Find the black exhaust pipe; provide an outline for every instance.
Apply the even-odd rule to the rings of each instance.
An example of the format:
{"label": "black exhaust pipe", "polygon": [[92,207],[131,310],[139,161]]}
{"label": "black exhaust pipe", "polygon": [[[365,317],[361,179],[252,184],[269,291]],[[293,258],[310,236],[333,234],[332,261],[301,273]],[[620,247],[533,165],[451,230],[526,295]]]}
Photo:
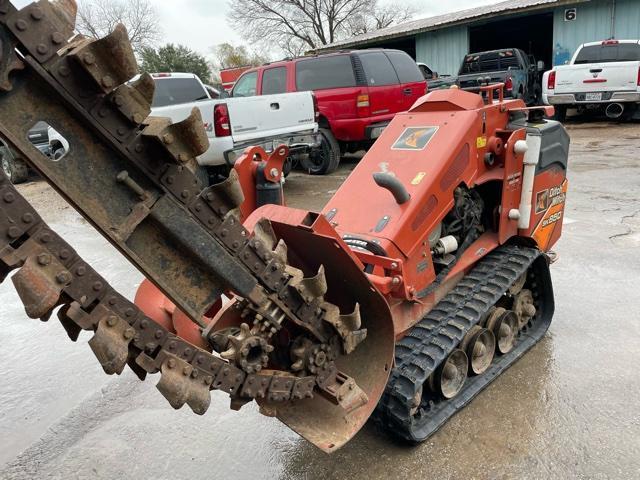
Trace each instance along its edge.
{"label": "black exhaust pipe", "polygon": [[611,103],[606,107],[605,114],[609,119],[619,119],[624,112],[625,108],[623,104],[619,103]]}

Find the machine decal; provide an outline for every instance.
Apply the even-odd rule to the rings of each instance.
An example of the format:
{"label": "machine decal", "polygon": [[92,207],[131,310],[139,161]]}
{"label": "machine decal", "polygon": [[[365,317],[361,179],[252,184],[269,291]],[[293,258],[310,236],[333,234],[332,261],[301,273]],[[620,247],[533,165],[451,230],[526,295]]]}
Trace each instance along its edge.
{"label": "machine decal", "polygon": [[487,143],[487,138],[483,136],[479,137],[476,139],[477,148],[482,148],[486,147]]}
{"label": "machine decal", "polygon": [[426,172],[419,172],[414,178],[411,182],[411,184],[415,186],[418,185],[419,185],[426,175]]}
{"label": "machine decal", "polygon": [[561,186],[551,188],[549,191],[549,196],[551,200],[551,207],[564,203],[566,199],[566,188],[565,184],[567,184],[566,179]]}
{"label": "machine decal", "polygon": [[519,186],[522,174],[519,171],[508,176],[507,181],[509,186],[511,187],[515,187]]}
{"label": "machine decal", "polygon": [[566,198],[565,187],[562,185],[538,192],[536,195],[536,214],[540,214],[549,208],[564,203]]}
{"label": "machine decal", "polygon": [[549,206],[549,190],[544,190],[536,193],[536,214],[539,214],[545,211]]}
{"label": "machine decal", "polygon": [[532,236],[540,246],[546,248],[550,241],[558,224],[561,224],[568,185],[566,178],[561,185],[537,192],[536,197],[536,214],[544,213],[534,230]]}
{"label": "machine decal", "polygon": [[426,147],[437,131],[439,127],[435,126],[427,126],[423,127],[407,127],[392,146],[392,150],[422,150]]}

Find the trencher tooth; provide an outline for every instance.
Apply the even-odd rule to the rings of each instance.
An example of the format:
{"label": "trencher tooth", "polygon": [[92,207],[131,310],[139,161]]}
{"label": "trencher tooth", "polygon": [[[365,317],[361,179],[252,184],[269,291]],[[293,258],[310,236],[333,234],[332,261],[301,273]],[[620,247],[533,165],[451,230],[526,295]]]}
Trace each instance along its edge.
{"label": "trencher tooth", "polygon": [[63,30],[71,35],[75,27],[76,23],[77,10],[78,8],[75,0],[53,0],[50,4],[56,17],[67,27]]}
{"label": "trencher tooth", "polygon": [[69,53],[69,57],[74,59],[89,75],[100,89],[105,93],[109,93],[135,76],[139,71],[134,52],[129,42],[127,31],[123,24],[119,24],[106,36],[97,40],[82,43]]}
{"label": "trencher tooth", "polygon": [[277,243],[277,239],[274,231],[270,221],[265,218],[261,218],[256,224],[254,228],[254,237],[258,240],[262,242],[269,250],[273,251]]}
{"label": "trencher tooth", "polygon": [[282,238],[281,240],[279,240],[274,251],[274,255],[282,262],[285,264],[288,262],[288,248],[286,244]]}
{"label": "trencher tooth", "polygon": [[209,194],[212,200],[218,200],[225,204],[225,205],[229,210],[233,210],[239,207],[244,201],[244,196],[237,172],[233,168],[229,174],[228,178],[221,182],[213,185],[203,192],[205,199],[210,200],[207,198]]}
{"label": "trencher tooth", "polygon": [[345,327],[349,331],[355,331],[361,329],[361,322],[360,307],[358,303],[356,303],[354,311],[350,314],[340,315],[340,321]]}
{"label": "trencher tooth", "polygon": [[201,415],[205,413],[210,404],[210,383],[209,379],[204,379],[196,373],[191,365],[175,356],[169,355],[167,359],[163,362],[161,369],[161,378],[156,387],[167,400],[173,408],[178,409],[182,407],[185,403],[191,408],[194,413]]}
{"label": "trencher tooth", "polygon": [[319,298],[323,297],[327,291],[327,282],[324,269],[324,266],[320,265],[318,272],[314,277],[303,278],[298,287],[299,291],[306,297]]}

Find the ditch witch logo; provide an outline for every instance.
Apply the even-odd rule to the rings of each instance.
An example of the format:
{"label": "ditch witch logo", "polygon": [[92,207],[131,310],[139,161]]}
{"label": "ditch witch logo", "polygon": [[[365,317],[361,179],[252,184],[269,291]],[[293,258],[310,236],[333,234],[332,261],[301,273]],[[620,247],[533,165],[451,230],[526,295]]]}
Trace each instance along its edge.
{"label": "ditch witch logo", "polygon": [[437,131],[439,127],[408,127],[403,132],[393,145],[392,150],[422,150],[426,147]]}

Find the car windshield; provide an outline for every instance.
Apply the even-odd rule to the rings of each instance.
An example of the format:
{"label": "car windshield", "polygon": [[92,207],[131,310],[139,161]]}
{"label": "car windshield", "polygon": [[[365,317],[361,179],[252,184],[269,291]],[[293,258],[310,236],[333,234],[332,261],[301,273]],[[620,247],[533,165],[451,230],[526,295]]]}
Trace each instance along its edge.
{"label": "car windshield", "polygon": [[161,107],[195,102],[209,98],[205,90],[196,78],[155,78],[155,89],[152,107]]}
{"label": "car windshield", "polygon": [[583,47],[578,54],[574,63],[580,64],[616,62],[633,61],[640,61],[640,44],[634,43],[612,43],[610,44],[595,45]]}
{"label": "car windshield", "polygon": [[482,72],[504,71],[511,67],[518,67],[519,63],[518,58],[514,50],[505,50],[501,51],[496,51],[481,53],[467,55],[464,60],[460,71],[460,75]]}

